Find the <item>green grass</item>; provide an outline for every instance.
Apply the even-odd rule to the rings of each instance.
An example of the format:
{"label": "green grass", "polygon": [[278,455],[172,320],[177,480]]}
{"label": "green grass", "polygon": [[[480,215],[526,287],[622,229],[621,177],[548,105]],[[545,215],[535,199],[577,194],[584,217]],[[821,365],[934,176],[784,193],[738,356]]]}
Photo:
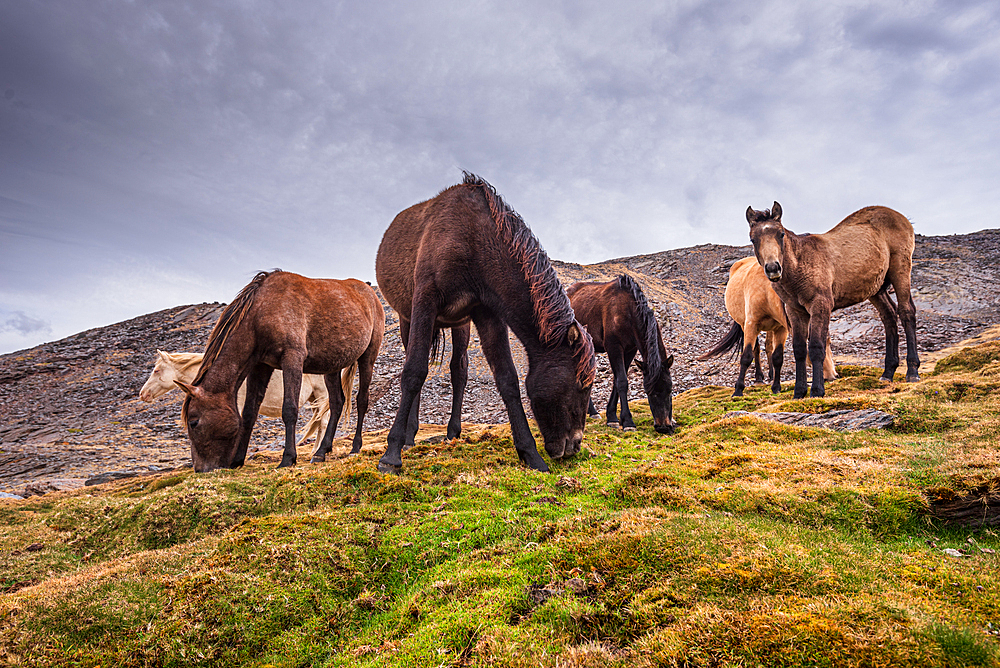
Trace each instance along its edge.
{"label": "green grass", "polygon": [[[990,350],[938,362],[938,373],[918,385],[880,383],[877,370],[851,366],[822,399],[791,400],[790,387],[777,396],[756,386],[734,401],[729,388],[705,387],[677,397],[674,408],[682,428],[671,437],[656,434],[643,401],[632,404],[639,430],[628,434],[591,421],[581,455],[542,474],[520,467],[506,428],[471,429],[457,441],[419,445],[406,453],[401,477],[383,476],[374,470],[378,453],[280,471],[263,455],[242,469],[201,475],[183,471],[0,505],[0,664],[31,666],[876,666],[1000,666],[1000,538],[995,529],[951,526],[934,517],[932,503],[999,485],[1000,467],[995,441],[1000,415]],[[725,415],[732,410],[816,411],[875,407],[898,416],[893,429],[842,434]],[[963,550],[967,557],[948,557],[946,548]]]}

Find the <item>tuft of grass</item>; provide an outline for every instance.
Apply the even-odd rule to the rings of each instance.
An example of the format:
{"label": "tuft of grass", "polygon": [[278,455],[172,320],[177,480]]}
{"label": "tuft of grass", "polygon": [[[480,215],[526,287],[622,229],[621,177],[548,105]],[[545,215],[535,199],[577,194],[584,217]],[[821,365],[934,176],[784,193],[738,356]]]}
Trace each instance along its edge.
{"label": "tuft of grass", "polygon": [[[993,494],[1000,482],[994,435],[1000,427],[1000,397],[992,390],[1000,365],[985,359],[911,385],[880,382],[878,369],[843,367],[823,399],[792,400],[789,388],[774,397],[767,388],[749,388],[744,398],[732,399],[730,388],[704,387],[676,397],[677,434],[656,435],[645,401],[633,402],[638,431],[626,432],[591,421],[581,454],[543,474],[520,467],[506,427],[468,427],[460,439],[439,439],[440,427],[422,430],[398,477],[375,471],[381,436],[369,433],[361,456],[279,470],[273,453],[259,454],[238,471],[177,472],[0,505],[0,664],[19,666],[473,666],[774,666],[999,666],[1000,536],[987,524],[974,528],[944,523],[949,505]],[[724,417],[733,410],[822,412],[843,408],[879,408],[898,417],[893,430],[844,433],[795,427],[748,417]]]}

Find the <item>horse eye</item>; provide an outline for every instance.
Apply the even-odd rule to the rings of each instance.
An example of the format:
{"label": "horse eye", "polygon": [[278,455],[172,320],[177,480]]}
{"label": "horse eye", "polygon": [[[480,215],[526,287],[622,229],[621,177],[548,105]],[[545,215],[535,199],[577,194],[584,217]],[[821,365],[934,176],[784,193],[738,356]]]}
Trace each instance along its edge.
{"label": "horse eye", "polygon": [[199,423],[199,419],[197,418],[193,418],[188,421],[188,426],[189,430],[193,430],[197,427]]}

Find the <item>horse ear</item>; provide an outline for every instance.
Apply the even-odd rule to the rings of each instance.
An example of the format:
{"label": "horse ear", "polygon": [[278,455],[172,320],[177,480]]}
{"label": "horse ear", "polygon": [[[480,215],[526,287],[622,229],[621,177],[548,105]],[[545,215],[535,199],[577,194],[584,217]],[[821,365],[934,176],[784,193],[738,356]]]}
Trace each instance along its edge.
{"label": "horse ear", "polygon": [[170,361],[169,360],[167,353],[163,351],[158,349],[157,352],[159,358],[166,362],[166,361]]}
{"label": "horse ear", "polygon": [[751,227],[755,221],[754,216],[754,211],[751,206],[748,206],[746,213],[746,218]]}
{"label": "horse ear", "polygon": [[573,323],[567,331],[567,340],[571,346],[575,346],[583,336],[577,323]]}
{"label": "horse ear", "polygon": [[183,382],[182,381],[174,380],[174,383],[189,396],[194,396],[196,392],[196,387]]}
{"label": "horse ear", "polygon": [[669,355],[665,363],[665,365],[667,369],[671,368],[672,364],[673,364],[674,358],[673,354]]}
{"label": "horse ear", "polygon": [[774,201],[771,211],[771,219],[777,222],[781,222],[782,210],[780,204],[776,201]]}

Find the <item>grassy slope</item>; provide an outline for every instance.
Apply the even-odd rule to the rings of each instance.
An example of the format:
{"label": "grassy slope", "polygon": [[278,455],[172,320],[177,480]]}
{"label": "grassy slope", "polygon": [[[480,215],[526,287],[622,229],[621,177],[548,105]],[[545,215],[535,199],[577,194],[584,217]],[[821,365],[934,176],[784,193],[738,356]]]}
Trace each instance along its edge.
{"label": "grassy slope", "polygon": [[[916,385],[881,385],[875,369],[845,368],[824,399],[796,401],[755,388],[736,401],[728,388],[708,387],[683,394],[674,403],[682,429],[673,437],[656,436],[643,403],[635,411],[641,428],[630,435],[590,422],[582,455],[544,475],[518,467],[507,429],[473,429],[457,442],[419,445],[406,454],[401,478],[375,473],[376,454],[278,472],[274,460],[259,457],[242,469],[197,476],[189,471],[0,505],[0,663],[19,665],[89,665],[414,666],[467,665],[530,666],[679,665],[1000,666],[1000,566],[998,533],[945,527],[928,515],[930,501],[993,489],[1000,478],[1000,347],[988,345],[938,363],[938,374]],[[822,411],[842,407],[879,407],[899,416],[892,431],[839,434],[723,415],[733,409]],[[946,556],[943,548],[962,548],[968,558]]]}

